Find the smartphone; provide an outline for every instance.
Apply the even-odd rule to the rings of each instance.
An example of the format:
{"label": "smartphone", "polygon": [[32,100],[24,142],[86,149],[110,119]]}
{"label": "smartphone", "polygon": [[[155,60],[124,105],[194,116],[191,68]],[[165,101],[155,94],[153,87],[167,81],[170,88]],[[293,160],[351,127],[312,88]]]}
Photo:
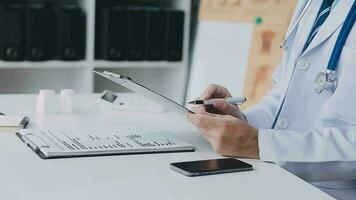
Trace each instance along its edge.
{"label": "smartphone", "polygon": [[253,166],[245,162],[241,161],[237,159],[230,158],[226,158],[224,159],[203,160],[199,161],[191,161],[185,162],[171,163],[170,166],[171,169],[184,175],[189,177],[198,176],[228,173],[245,171],[249,171],[253,170]]}

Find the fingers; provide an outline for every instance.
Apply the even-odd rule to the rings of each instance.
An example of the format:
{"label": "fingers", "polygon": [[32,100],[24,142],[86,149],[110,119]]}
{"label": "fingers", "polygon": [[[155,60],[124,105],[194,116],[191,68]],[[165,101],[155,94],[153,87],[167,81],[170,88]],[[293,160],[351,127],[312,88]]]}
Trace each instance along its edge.
{"label": "fingers", "polygon": [[208,115],[212,113],[215,114],[226,114],[222,112],[221,112],[218,110],[213,107],[215,106],[208,106],[196,105],[191,108],[191,109],[194,113],[203,114],[204,114]]}
{"label": "fingers", "polygon": [[203,114],[207,113],[206,110],[205,106],[201,106],[195,105],[197,106],[194,106],[190,109],[195,113],[199,114]]}
{"label": "fingers", "polygon": [[213,117],[220,116],[221,113],[217,110],[214,109],[212,105],[211,108],[213,108],[213,110],[211,109],[207,109],[211,106],[208,107],[204,106],[193,106],[192,109],[193,112],[197,114],[201,114],[211,116]]}
{"label": "fingers", "polygon": [[224,100],[217,100],[215,101],[214,101],[213,105],[215,109],[226,115],[236,116],[239,111],[239,108],[234,105],[231,104]]}
{"label": "fingers", "polygon": [[199,114],[213,117],[217,117],[217,116],[221,117],[222,116],[215,113],[209,112],[207,111],[205,106],[195,106],[197,107],[193,107],[192,110],[195,114]]}
{"label": "fingers", "polygon": [[217,120],[218,120],[215,116],[217,115],[213,114],[208,114],[210,115],[202,114],[194,114],[188,113],[187,117],[190,122],[194,125],[200,128],[215,128],[216,126]]}
{"label": "fingers", "polygon": [[231,96],[228,90],[224,87],[214,84],[210,84],[205,90],[201,96],[201,99],[208,100],[206,99],[219,98],[225,98]]}

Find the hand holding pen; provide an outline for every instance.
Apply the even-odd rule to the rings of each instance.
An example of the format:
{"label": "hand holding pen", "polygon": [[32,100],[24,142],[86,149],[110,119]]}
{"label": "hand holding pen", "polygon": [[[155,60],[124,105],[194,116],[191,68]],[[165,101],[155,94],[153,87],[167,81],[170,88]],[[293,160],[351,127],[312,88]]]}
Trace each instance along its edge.
{"label": "hand holding pen", "polygon": [[231,97],[229,98],[225,98],[227,99],[222,98],[218,98],[206,100],[196,100],[189,102],[189,104],[198,105],[202,105],[207,106],[215,104],[213,103],[219,100],[224,100],[228,103],[234,105],[241,105],[246,102],[246,98],[244,97]]}
{"label": "hand holding pen", "polygon": [[210,84],[205,90],[201,96],[199,100],[190,102],[188,103],[193,105],[192,110],[196,113],[204,114],[209,115],[213,114],[222,115],[229,115],[238,118],[243,121],[247,122],[246,118],[237,105],[241,105],[246,101],[246,97],[232,97],[231,94],[225,87],[214,84]]}

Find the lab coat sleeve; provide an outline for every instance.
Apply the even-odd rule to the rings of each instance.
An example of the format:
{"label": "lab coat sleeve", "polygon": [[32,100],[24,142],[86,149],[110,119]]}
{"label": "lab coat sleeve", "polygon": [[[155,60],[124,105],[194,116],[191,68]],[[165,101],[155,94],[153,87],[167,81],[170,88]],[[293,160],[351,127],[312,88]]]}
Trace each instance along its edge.
{"label": "lab coat sleeve", "polygon": [[[289,166],[288,169],[301,177],[311,181],[349,180],[356,179],[356,125],[347,129],[341,128],[330,127],[312,130],[302,133],[290,130],[282,130],[260,129],[258,138],[259,144],[259,151],[261,160],[265,161],[278,163],[283,166]],[[293,150],[289,148],[293,146]],[[329,173],[326,173],[326,168]],[[298,170],[303,169],[302,172]],[[293,166],[294,170],[290,167]],[[324,168],[325,170],[319,170]]]}

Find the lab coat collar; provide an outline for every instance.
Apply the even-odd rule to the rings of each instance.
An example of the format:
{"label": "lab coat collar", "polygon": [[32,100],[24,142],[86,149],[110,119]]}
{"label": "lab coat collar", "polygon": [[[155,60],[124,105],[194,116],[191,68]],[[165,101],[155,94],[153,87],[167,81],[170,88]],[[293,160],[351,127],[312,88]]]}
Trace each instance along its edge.
{"label": "lab coat collar", "polygon": [[302,56],[307,53],[321,44],[327,39],[335,32],[336,32],[341,25],[342,25],[345,20],[354,0],[345,0],[338,2],[338,3],[335,8],[334,8],[325,22],[321,27],[319,31],[309,46],[302,54]]}
{"label": "lab coat collar", "polygon": [[[302,53],[305,44],[308,38],[310,32],[313,26],[314,22],[317,17],[319,8],[320,8],[322,1],[312,1],[310,7],[298,25],[298,27],[293,44],[293,48],[290,49],[290,58],[288,64],[289,67],[287,69],[286,79],[289,80],[288,85],[285,86],[285,91],[288,89],[290,81],[294,71],[295,66],[299,59]],[[308,1],[305,1],[304,6],[299,8],[302,10],[305,6],[307,2]]]}

